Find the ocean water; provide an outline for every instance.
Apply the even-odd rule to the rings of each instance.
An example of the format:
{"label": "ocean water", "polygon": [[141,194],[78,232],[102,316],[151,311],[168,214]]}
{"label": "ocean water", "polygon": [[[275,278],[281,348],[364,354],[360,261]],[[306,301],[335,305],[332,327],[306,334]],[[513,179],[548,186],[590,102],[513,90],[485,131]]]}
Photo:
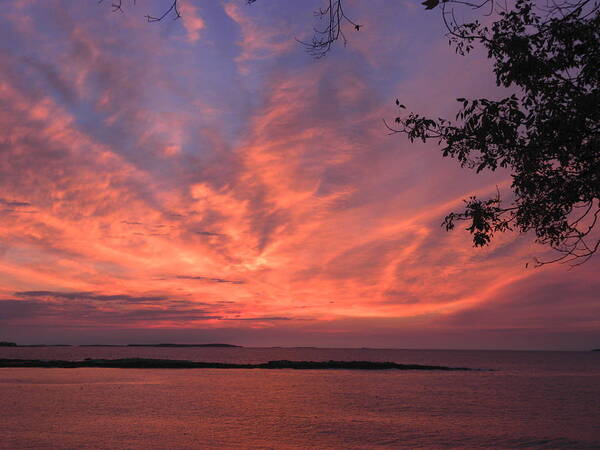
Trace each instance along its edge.
{"label": "ocean water", "polygon": [[78,369],[0,368],[0,449],[91,448],[428,448],[600,448],[600,352],[534,352],[281,348],[169,348],[53,347],[49,348],[0,348],[0,358],[62,359],[142,357],[249,363],[280,359],[303,360],[364,360],[471,367],[494,370],[471,372],[309,370],[267,370]]}

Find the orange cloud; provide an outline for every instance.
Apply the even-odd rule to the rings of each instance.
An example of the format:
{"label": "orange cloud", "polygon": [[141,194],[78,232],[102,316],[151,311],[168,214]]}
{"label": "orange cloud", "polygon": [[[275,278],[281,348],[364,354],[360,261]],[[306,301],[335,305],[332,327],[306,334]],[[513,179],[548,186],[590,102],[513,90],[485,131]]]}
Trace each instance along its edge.
{"label": "orange cloud", "polygon": [[[332,57],[315,62],[299,51],[303,60],[269,69],[259,84],[246,87],[253,61],[275,61],[295,45],[278,26],[264,26],[258,8],[249,12],[230,2],[223,9],[240,30],[242,41],[230,37],[219,51],[231,51],[230,59],[200,66],[215,49],[201,47],[196,61],[173,40],[161,41],[160,28],[123,27],[119,36],[101,34],[100,28],[63,17],[45,16],[47,29],[61,28],[63,44],[40,39],[41,30],[34,26],[0,29],[28,41],[29,60],[1,49],[0,68],[6,75],[0,83],[0,275],[0,322],[7,327],[72,325],[76,326],[166,330],[176,336],[174,329],[231,330],[232,336],[288,336],[290,342],[313,342],[324,336],[336,343],[354,335],[356,342],[376,328],[382,330],[373,343],[409,332],[428,343],[421,330],[472,330],[469,316],[487,322],[493,330],[506,327],[518,312],[519,290],[544,298],[544,272],[523,269],[525,261],[539,249],[514,235],[502,235],[492,248],[473,250],[466,232],[445,233],[438,224],[469,195],[488,195],[507,188],[507,174],[472,175],[442,158],[434,145],[410,145],[400,137],[386,135],[380,119],[391,113],[387,89],[393,84],[414,108],[453,109],[442,97],[453,83],[461,89],[486,90],[466,75],[460,64],[445,65],[447,72],[432,70],[425,57],[414,63],[406,78],[381,87],[378,61],[370,61],[367,68],[353,60]],[[183,23],[190,41],[219,28],[218,14],[185,6]],[[548,276],[565,298],[581,296],[574,309],[590,315],[592,291],[578,290],[555,268]],[[565,299],[553,306],[543,323],[551,324],[568,309]],[[573,312],[565,328],[590,330],[596,322],[582,323]],[[365,62],[372,41],[351,57]],[[532,299],[525,307],[531,318],[536,308]]]}

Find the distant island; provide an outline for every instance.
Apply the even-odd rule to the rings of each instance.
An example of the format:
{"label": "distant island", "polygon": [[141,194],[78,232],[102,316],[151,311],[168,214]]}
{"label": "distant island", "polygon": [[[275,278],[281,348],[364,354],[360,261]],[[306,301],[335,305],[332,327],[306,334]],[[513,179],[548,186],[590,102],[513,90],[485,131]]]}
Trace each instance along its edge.
{"label": "distant island", "polygon": [[[242,348],[242,346],[230,344],[220,343],[194,344],[159,343],[157,344],[85,344],[77,345],[77,347],[165,347],[169,348],[190,347],[208,347],[231,348]],[[31,344],[19,345],[13,342],[0,341],[0,347],[69,347],[74,346],[69,344]]]}
{"label": "distant island", "polygon": [[241,346],[237,345],[228,344],[220,343],[196,344],[183,344],[163,343],[158,344],[127,344],[127,347],[214,347],[237,348],[241,348]]}
{"label": "distant island", "polygon": [[469,368],[408,364],[399,364],[391,362],[351,361],[294,361],[286,360],[270,361],[266,363],[250,364],[221,363],[213,362],[197,362],[185,360],[146,359],[142,358],[108,359],[95,359],[88,358],[78,361],[46,360],[0,359],[0,368],[17,367],[62,368],[118,368],[141,369],[285,369],[308,370],[330,370],[334,369],[357,370],[414,370],[459,371],[478,370]]}
{"label": "distant island", "polygon": [[14,346],[17,347],[28,347],[26,348],[33,347],[73,347],[73,345],[69,344],[24,344],[22,345],[18,344]]}

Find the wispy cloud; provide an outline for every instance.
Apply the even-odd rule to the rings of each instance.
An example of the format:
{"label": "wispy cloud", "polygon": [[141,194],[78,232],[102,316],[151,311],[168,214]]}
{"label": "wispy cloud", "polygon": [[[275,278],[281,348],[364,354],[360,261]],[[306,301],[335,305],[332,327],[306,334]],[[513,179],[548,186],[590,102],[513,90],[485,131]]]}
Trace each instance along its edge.
{"label": "wispy cloud", "polygon": [[190,2],[181,2],[181,13],[184,26],[187,33],[187,38],[189,42],[194,43],[200,39],[200,34],[201,30],[205,27],[204,21],[199,14],[198,8]]}
{"label": "wispy cloud", "polygon": [[235,280],[231,280],[220,278],[209,277],[201,276],[187,276],[181,275],[176,277],[177,279],[188,280],[195,280],[211,282],[216,283],[221,283],[240,284],[244,284],[244,281]]}
{"label": "wispy cloud", "polygon": [[[501,235],[492,248],[472,249],[466,232],[444,233],[440,220],[471,194],[489,195],[507,187],[508,173],[473,175],[441,157],[435,145],[411,145],[398,136],[387,136],[380,119],[395,114],[392,101],[398,96],[413,108],[436,115],[454,112],[456,90],[461,96],[497,94],[481,54],[458,60],[435,36],[438,25],[403,4],[378,3],[387,14],[367,18],[365,36],[353,33],[351,46],[316,62],[295,45],[293,22],[305,13],[308,27],[313,19],[303,2],[248,6],[232,2],[185,6],[183,22],[148,26],[133,11],[119,16],[80,2],[65,10],[52,1],[7,4],[0,26],[0,61],[0,191],[0,317],[6,330],[28,329],[32,340],[44,328],[58,334],[61,325],[134,329],[188,330],[201,329],[212,336],[240,336],[300,343],[322,339],[332,343],[402,342],[400,338],[431,346],[427,333],[471,333],[521,327],[515,341],[531,333],[593,331],[595,260],[575,275],[560,268],[524,269],[525,261],[544,250],[515,234]],[[368,8],[355,4],[355,14],[369,14]],[[405,31],[388,41],[389,31],[400,28]]]}
{"label": "wispy cloud", "polygon": [[249,64],[260,60],[264,60],[276,57],[293,48],[293,41],[289,39],[288,29],[280,27],[274,28],[263,23],[259,23],[256,17],[251,17],[248,15],[252,12],[252,8],[245,8],[237,2],[232,1],[228,1],[224,7],[227,16],[240,28],[241,39],[238,43],[240,47],[240,53],[235,59],[243,73],[249,73]]}
{"label": "wispy cloud", "polygon": [[28,202],[18,201],[11,201],[1,198],[0,199],[0,205],[16,208],[21,207],[28,207],[32,205]]}
{"label": "wispy cloud", "polygon": [[103,302],[143,303],[154,303],[163,301],[169,298],[165,296],[133,296],[124,294],[108,295],[103,295],[90,292],[65,292],[43,291],[20,291],[13,294],[18,297],[35,298],[70,299],[71,300],[95,300]]}

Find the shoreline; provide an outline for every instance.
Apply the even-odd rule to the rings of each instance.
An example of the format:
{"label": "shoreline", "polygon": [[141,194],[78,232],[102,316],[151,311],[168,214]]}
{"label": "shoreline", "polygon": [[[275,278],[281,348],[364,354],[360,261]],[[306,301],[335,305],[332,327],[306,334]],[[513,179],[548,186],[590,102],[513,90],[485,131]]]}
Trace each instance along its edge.
{"label": "shoreline", "polygon": [[174,360],[135,358],[113,359],[88,359],[74,361],[54,360],[0,359],[0,368],[18,367],[27,368],[110,368],[171,369],[284,369],[307,370],[330,370],[334,369],[357,370],[406,370],[469,371],[480,370],[471,368],[410,364],[401,364],[390,362],[352,361],[292,361],[288,360],[270,361],[266,363],[250,364],[223,363],[213,362],[197,362],[186,360]]}

